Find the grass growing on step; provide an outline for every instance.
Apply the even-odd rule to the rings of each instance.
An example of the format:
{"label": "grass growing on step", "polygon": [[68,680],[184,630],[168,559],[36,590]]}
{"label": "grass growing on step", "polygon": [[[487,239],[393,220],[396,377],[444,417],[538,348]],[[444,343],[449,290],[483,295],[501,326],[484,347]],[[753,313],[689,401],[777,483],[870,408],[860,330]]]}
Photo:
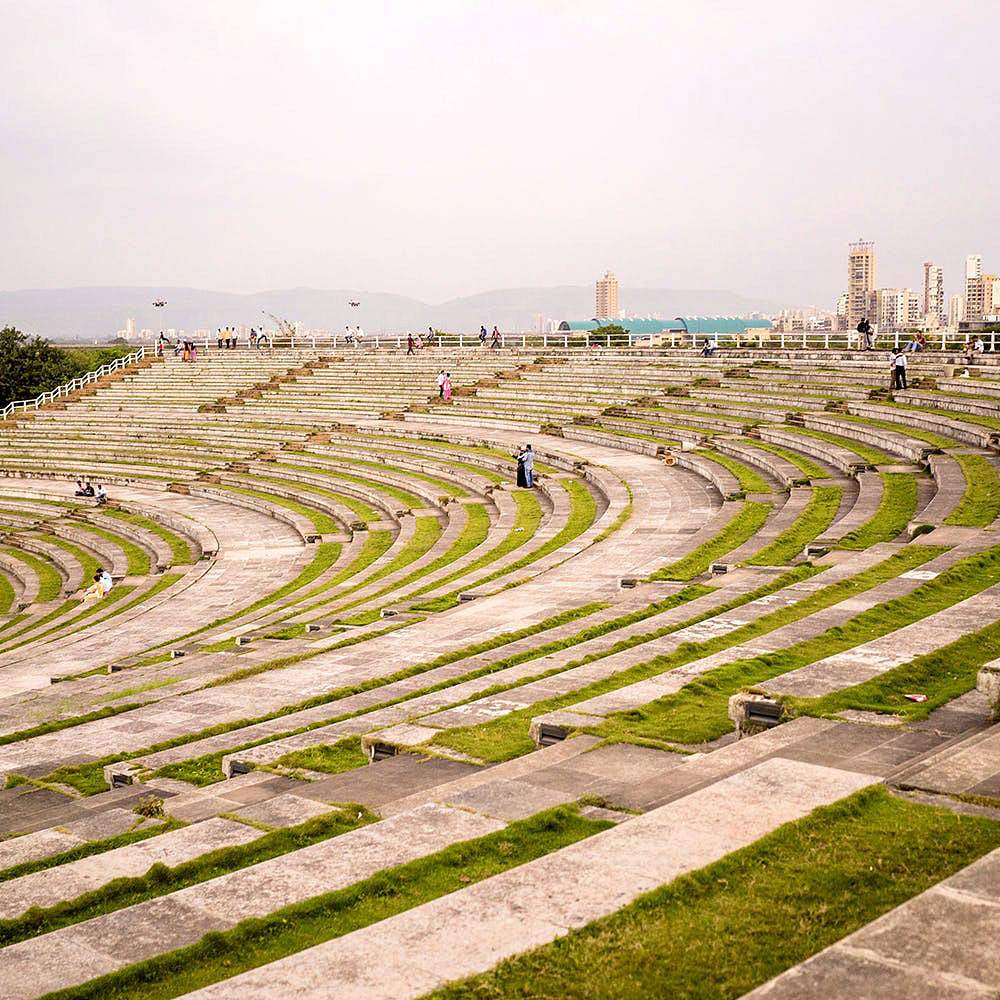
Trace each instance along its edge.
{"label": "grass growing on step", "polygon": [[[568,706],[665,672],[759,636],[870,589],[942,553],[938,547],[911,546],[887,560],[848,579],[831,584],[727,634],[700,642],[685,642],[669,655],[662,655],[617,672],[613,676],[477,726],[460,727],[443,731],[433,742],[488,762],[508,760],[533,749],[528,733],[530,719],[537,715]],[[661,731],[660,701],[642,709],[610,716],[598,729],[589,730],[619,742],[654,741],[661,744],[668,740],[690,744],[714,737],[684,739],[672,732]],[[789,586],[817,572],[815,568],[805,565],[795,568],[762,588],[686,622],[658,631],[646,639],[670,633]],[[674,708],[697,719],[708,704],[700,688],[687,687],[663,700],[667,712]],[[720,677],[715,670],[699,677],[699,682],[708,677],[720,690],[727,684],[739,686],[739,678]],[[718,701],[712,702],[712,725],[718,729]],[[728,731],[724,706],[722,729],[716,736]],[[647,727],[647,716],[656,717]]]}
{"label": "grass growing on step", "polygon": [[817,537],[829,527],[840,506],[841,498],[841,489],[835,486],[814,487],[810,500],[791,526],[766,547],[749,560],[750,565],[779,565],[787,562],[802,552],[806,543]]}
{"label": "grass growing on step", "polygon": [[379,580],[404,568],[420,558],[431,549],[441,534],[441,523],[436,517],[420,516],[415,519],[415,529],[413,534],[400,551],[393,559],[374,573],[343,593],[345,596],[355,590],[374,584]]}
{"label": "grass growing on step", "polygon": [[788,430],[808,438],[813,438],[833,444],[853,452],[870,465],[892,464],[895,460],[885,452],[862,443],[854,439],[813,429],[806,429],[795,427],[782,427],[783,430]]}
{"label": "grass growing on step", "polygon": [[0,883],[55,867],[132,844],[186,825],[182,822],[169,817],[160,824],[142,829],[134,829],[111,837],[89,841],[69,850],[47,857],[25,862],[0,870]]}
{"label": "grass growing on step", "polygon": [[769,452],[783,458],[801,471],[810,479],[822,479],[829,478],[830,473],[808,458],[789,449],[779,445],[759,440],[742,441],[742,443],[751,445],[753,448]]}
{"label": "grass growing on step", "polygon": [[771,503],[748,501],[743,504],[742,510],[717,534],[677,561],[653,573],[649,576],[650,581],[667,580],[687,581],[707,571],[711,563],[726,553],[738,547],[759,531],[773,507]]}
{"label": "grass growing on step", "polygon": [[892,540],[904,531],[915,513],[917,501],[917,486],[914,477],[904,473],[882,473],[883,493],[875,514],[861,526],[845,535],[838,543],[839,548],[862,550],[880,542]]}
{"label": "grass growing on step", "polygon": [[6,576],[0,573],[0,614],[6,614],[10,608],[15,598],[15,593],[13,588]]}
{"label": "grass growing on step", "polygon": [[[927,718],[934,709],[975,688],[978,670],[982,665],[1000,657],[1000,623],[993,623],[929,653],[917,657],[863,683],[813,699],[786,697],[780,698],[793,714],[828,716],[848,709],[895,714],[902,722]],[[904,695],[915,692],[925,694],[928,701],[921,703],[909,702]]]}
{"label": "grass growing on step", "polygon": [[134,525],[154,534],[166,542],[171,550],[173,564],[178,565],[190,564],[192,560],[190,548],[187,542],[180,536],[147,517],[112,508],[108,508],[103,512],[108,516]]}
{"label": "grass growing on step", "polygon": [[872,788],[781,827],[751,845],[639,898],[633,903],[554,942],[505,961],[487,973],[446,986],[432,994],[433,1000],[498,1000],[502,998],[555,998],[577,1000],[617,997],[660,997],[675,1000],[727,1000],[741,995],[861,927],[1000,845],[1000,823],[895,798],[882,788]]}
{"label": "grass growing on step", "polygon": [[75,525],[79,529],[98,536],[113,544],[124,552],[127,558],[127,575],[147,575],[150,571],[150,556],[136,544],[125,538],[110,531],[98,527],[89,523],[81,522]]}
{"label": "grass growing on step", "polygon": [[247,843],[217,849],[171,867],[157,862],[144,875],[117,878],[96,889],[46,908],[33,907],[17,918],[0,919],[0,948],[16,942],[175,892],[179,890],[311,845],[376,821],[378,817],[361,805],[352,803],[294,826],[272,831]]}
{"label": "grass growing on step", "polygon": [[880,428],[897,433],[916,440],[925,442],[934,448],[946,448],[955,447],[957,443],[954,439],[950,439],[930,431],[915,427],[910,424],[902,424],[870,417],[850,414],[837,414],[837,419],[856,423],[860,425]]}
{"label": "grass growing on step", "polygon": [[746,493],[771,493],[771,488],[764,478],[743,463],[727,455],[717,452],[698,449],[694,453],[722,466],[735,476],[739,483],[740,489]]}
{"label": "grass growing on step", "polygon": [[38,578],[39,590],[35,601],[42,603],[52,600],[58,597],[62,588],[62,578],[56,569],[47,562],[36,556],[17,549],[5,548],[0,550],[29,566]]}
{"label": "grass growing on step", "polygon": [[82,571],[81,586],[89,586],[100,564],[97,559],[78,546],[66,540],[53,535],[45,535],[44,542],[59,548],[73,556],[81,566]]}
{"label": "grass growing on step", "polygon": [[[250,497],[290,510],[309,520],[317,534],[334,534],[340,530],[340,526],[333,518],[317,509],[296,501],[272,494],[233,486],[226,484],[212,484],[212,489],[220,489]],[[278,480],[268,480],[264,477],[247,477],[276,483],[286,487],[292,485],[286,481]]]}
{"label": "grass growing on step", "polygon": [[[766,680],[887,634],[926,617],[1000,582],[1000,546],[962,560],[935,578],[920,585],[909,594],[876,605],[836,627],[777,651],[731,662],[700,675],[677,691],[640,708],[609,715],[603,724],[588,730],[610,738],[627,740],[631,736],[690,744],[711,741],[732,730],[727,714],[728,696],[742,689],[766,685]],[[665,668],[680,651],[665,658]]]}
{"label": "grass growing on step", "polygon": [[244,921],[231,930],[207,934],[197,943],[136,964],[50,996],[62,1000],[124,1000],[128,998],[159,1000],[175,997],[381,921],[389,917],[545,855],[608,828],[612,824],[581,818],[574,807],[562,806],[513,823],[494,834],[453,844],[441,851],[383,871],[354,884],[277,911],[263,918]]}
{"label": "grass growing on step", "polygon": [[0,746],[34,738],[101,719],[140,707],[138,703],[119,706],[108,707],[81,715],[50,721],[28,728],[16,731],[0,736]]}
{"label": "grass growing on step", "polygon": [[292,624],[265,634],[263,638],[267,639],[282,640],[290,640],[304,637],[306,633],[306,628],[305,624]]}
{"label": "grass growing on step", "polygon": [[[445,585],[452,581],[472,574],[482,568],[498,561],[530,540],[534,535],[542,518],[542,508],[537,498],[527,491],[517,490],[512,495],[517,509],[514,524],[501,542],[466,567],[415,591],[414,596]],[[455,606],[458,602],[457,591],[410,606],[411,611],[440,611]]]}
{"label": "grass growing on step", "polygon": [[316,745],[288,753],[273,763],[290,768],[303,768],[333,774],[339,774],[367,764],[369,759],[361,747],[361,740],[358,735],[340,740],[333,744]]}
{"label": "grass growing on step", "polygon": [[945,520],[944,524],[975,527],[987,527],[1000,515],[1000,480],[994,467],[983,455],[956,455],[952,456],[960,465],[965,476],[966,488],[961,500],[953,511]]}

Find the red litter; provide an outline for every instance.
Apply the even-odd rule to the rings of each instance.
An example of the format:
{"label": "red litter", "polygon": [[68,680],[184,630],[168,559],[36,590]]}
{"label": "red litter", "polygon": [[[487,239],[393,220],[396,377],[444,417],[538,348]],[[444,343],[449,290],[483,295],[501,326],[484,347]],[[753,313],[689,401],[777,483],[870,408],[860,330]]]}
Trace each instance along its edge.
{"label": "red litter", "polygon": [[906,694],[904,697],[908,700],[915,702],[924,702],[927,700],[927,696],[923,694]]}

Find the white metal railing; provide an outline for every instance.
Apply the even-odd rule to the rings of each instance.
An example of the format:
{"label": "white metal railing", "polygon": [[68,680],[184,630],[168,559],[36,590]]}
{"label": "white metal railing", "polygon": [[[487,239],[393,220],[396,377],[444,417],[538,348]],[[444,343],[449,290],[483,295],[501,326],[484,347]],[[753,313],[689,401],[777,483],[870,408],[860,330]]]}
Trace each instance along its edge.
{"label": "white metal railing", "polygon": [[10,402],[0,413],[0,419],[7,419],[17,411],[26,412],[31,409],[35,410],[115,372],[123,369],[141,360],[146,356],[147,350],[145,346],[140,346],[137,351],[113,361],[40,395],[34,399]]}

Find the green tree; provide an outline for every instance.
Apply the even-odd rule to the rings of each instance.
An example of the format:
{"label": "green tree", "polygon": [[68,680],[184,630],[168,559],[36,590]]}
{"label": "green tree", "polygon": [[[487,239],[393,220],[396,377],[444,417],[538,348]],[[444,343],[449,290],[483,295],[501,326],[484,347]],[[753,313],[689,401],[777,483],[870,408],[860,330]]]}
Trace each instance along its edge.
{"label": "green tree", "polygon": [[32,398],[69,380],[78,374],[77,366],[69,355],[42,338],[28,336],[9,326],[0,330],[0,406],[5,406],[12,401]]}
{"label": "green tree", "polygon": [[628,345],[629,335],[630,331],[617,324],[609,324],[598,327],[590,333],[591,342],[596,341],[603,345],[610,343],[613,346],[617,346]]}

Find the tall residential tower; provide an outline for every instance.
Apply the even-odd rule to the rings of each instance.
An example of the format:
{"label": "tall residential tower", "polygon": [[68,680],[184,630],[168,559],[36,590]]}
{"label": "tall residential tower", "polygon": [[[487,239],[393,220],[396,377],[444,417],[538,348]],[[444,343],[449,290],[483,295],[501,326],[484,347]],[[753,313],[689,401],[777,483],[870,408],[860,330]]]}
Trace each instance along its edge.
{"label": "tall residential tower", "polygon": [[848,276],[847,329],[854,329],[863,317],[867,316],[870,308],[871,296],[875,288],[875,251],[873,242],[859,241],[849,245]]}
{"label": "tall residential tower", "polygon": [[938,326],[943,325],[946,319],[946,312],[943,276],[943,269],[929,261],[924,263],[923,314],[928,321]]}
{"label": "tall residential tower", "polygon": [[595,317],[599,320],[610,320],[617,319],[619,315],[619,286],[618,281],[613,272],[607,271],[604,276],[596,282],[596,306]]}

